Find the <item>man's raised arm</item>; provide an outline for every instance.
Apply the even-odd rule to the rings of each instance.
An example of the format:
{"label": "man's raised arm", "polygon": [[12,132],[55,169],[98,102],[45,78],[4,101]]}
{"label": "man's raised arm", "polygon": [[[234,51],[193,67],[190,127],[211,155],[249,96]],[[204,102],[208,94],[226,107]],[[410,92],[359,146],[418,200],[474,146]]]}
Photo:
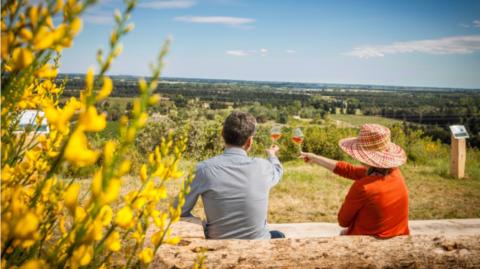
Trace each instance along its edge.
{"label": "man's raised arm", "polygon": [[273,145],[272,147],[266,150],[266,151],[268,155],[268,160],[273,166],[273,176],[271,186],[273,186],[277,184],[280,180],[283,174],[283,168],[277,156],[278,150],[279,152],[279,148],[277,145]]}

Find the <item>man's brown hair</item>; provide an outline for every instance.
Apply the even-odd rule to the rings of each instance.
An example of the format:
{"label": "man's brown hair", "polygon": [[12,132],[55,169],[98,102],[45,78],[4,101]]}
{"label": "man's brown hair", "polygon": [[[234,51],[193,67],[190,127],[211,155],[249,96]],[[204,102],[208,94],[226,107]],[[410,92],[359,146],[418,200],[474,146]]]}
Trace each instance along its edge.
{"label": "man's brown hair", "polygon": [[256,119],[251,114],[243,112],[238,111],[234,111],[225,119],[223,127],[223,136],[225,143],[230,145],[237,146],[243,146],[247,142],[248,138],[255,134],[256,126]]}

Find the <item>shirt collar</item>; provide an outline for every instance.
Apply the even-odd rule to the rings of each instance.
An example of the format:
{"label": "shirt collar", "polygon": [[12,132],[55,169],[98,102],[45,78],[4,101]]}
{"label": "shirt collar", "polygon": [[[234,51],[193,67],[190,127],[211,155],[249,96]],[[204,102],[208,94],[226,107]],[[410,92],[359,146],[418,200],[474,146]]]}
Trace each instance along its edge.
{"label": "shirt collar", "polygon": [[238,147],[228,147],[224,149],[224,154],[229,154],[238,155],[247,156],[247,155],[246,151],[242,148]]}

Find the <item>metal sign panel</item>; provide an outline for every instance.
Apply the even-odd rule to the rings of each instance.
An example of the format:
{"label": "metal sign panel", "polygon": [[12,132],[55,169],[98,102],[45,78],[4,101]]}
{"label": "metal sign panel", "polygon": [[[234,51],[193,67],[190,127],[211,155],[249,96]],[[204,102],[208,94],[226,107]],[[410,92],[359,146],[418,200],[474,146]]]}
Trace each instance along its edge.
{"label": "metal sign panel", "polygon": [[465,127],[466,126],[460,125],[453,125],[449,127],[451,131],[454,138],[458,139],[462,139],[469,138],[469,135]]}

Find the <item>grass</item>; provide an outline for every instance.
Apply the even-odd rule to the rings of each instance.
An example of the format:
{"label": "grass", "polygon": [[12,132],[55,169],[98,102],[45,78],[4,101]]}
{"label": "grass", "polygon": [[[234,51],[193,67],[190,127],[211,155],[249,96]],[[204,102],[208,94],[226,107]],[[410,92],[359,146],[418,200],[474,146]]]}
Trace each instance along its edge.
{"label": "grass", "polygon": [[387,126],[390,126],[396,123],[401,123],[402,121],[394,119],[391,119],[379,116],[370,116],[360,115],[338,114],[330,114],[328,117],[332,120],[336,120],[344,122],[358,127],[364,124],[369,123],[375,123]]}
{"label": "grass", "polygon": [[[336,222],[338,211],[350,186],[352,181],[335,175],[320,167],[306,164],[300,161],[292,161],[284,164],[284,176],[280,183],[270,191],[268,223],[330,222]],[[463,218],[480,218],[480,178],[476,167],[467,166],[467,179],[454,179],[448,176],[448,168],[446,160],[435,160],[427,165],[421,165],[407,164],[401,168],[404,175],[409,192],[409,216],[411,220],[428,219]],[[139,187],[140,181],[134,176],[124,178],[121,196]],[[205,218],[201,198],[193,210],[194,215]],[[176,181],[167,183],[171,199],[178,189],[180,182]],[[191,162],[183,162],[182,167],[189,171],[195,164]],[[89,186],[89,180],[79,180],[83,187],[84,192]],[[165,209],[165,204],[158,206]]]}
{"label": "grass", "polygon": [[[322,168],[294,162],[285,164],[285,174],[282,182],[272,189],[270,196],[269,222],[275,223],[296,222],[336,222],[337,213],[352,182],[337,176]],[[435,165],[417,165],[407,164],[402,169],[409,192],[409,219],[475,218],[480,217],[480,178],[456,179],[437,173],[438,169]]]}

